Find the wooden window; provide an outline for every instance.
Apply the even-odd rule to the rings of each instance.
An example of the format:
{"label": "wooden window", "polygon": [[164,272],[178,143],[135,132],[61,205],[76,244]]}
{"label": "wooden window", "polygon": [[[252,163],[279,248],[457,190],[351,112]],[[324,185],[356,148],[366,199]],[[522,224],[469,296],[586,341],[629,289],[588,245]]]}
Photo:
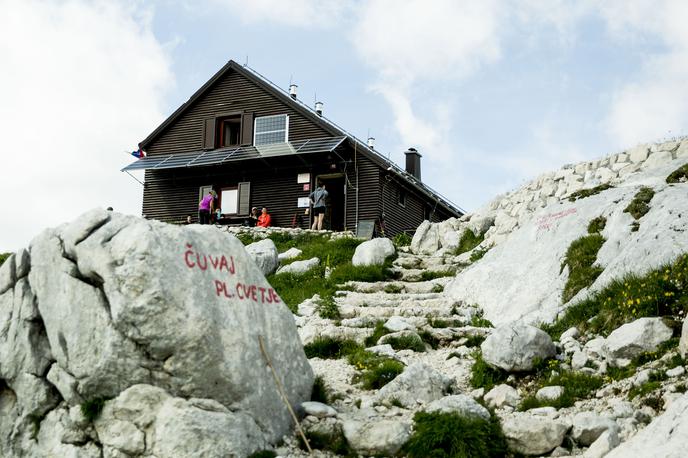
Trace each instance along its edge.
{"label": "wooden window", "polygon": [[240,145],[242,120],[241,115],[235,115],[219,118],[216,121],[217,130],[216,135],[216,147],[220,148]]}
{"label": "wooden window", "polygon": [[397,192],[397,201],[400,206],[405,207],[406,205],[406,199],[407,195],[405,190],[401,189],[400,188]]}
{"label": "wooden window", "polygon": [[238,185],[238,200],[237,209],[238,215],[242,215],[242,216],[250,214],[250,182],[239,182]]}
{"label": "wooden window", "polygon": [[204,119],[203,142],[203,149],[209,149],[238,146],[248,146],[252,145],[253,139],[253,133],[254,117],[253,113],[231,112],[233,113],[221,113],[212,118]]}
{"label": "wooden window", "polygon": [[220,199],[220,207],[222,211],[222,214],[229,215],[236,215],[238,212],[238,191],[237,187],[226,188],[222,188]]}

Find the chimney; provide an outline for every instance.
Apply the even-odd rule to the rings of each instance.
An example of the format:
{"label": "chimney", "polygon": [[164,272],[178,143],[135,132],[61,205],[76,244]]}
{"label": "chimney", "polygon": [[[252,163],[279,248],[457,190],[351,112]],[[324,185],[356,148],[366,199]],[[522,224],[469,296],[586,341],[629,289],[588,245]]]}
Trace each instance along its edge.
{"label": "chimney", "polygon": [[373,137],[368,137],[367,144],[367,145],[370,149],[374,149],[375,143],[375,138]]}
{"label": "chimney", "polygon": [[421,155],[416,149],[411,147],[404,153],[406,157],[406,172],[411,175],[419,181],[421,181]]}
{"label": "chimney", "polygon": [[319,102],[315,102],[315,109],[316,113],[320,116],[322,116],[323,110],[323,103],[318,101]]}
{"label": "chimney", "polygon": [[298,86],[295,84],[290,84],[289,89],[289,94],[293,100],[297,98],[297,90]]}

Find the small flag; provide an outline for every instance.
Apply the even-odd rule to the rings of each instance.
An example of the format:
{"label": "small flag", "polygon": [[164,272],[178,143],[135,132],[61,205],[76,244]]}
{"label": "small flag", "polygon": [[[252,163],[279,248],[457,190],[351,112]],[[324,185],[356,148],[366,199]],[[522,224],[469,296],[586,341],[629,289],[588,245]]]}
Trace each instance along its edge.
{"label": "small flag", "polygon": [[145,157],[145,152],[140,148],[136,151],[131,152],[131,155],[140,159]]}

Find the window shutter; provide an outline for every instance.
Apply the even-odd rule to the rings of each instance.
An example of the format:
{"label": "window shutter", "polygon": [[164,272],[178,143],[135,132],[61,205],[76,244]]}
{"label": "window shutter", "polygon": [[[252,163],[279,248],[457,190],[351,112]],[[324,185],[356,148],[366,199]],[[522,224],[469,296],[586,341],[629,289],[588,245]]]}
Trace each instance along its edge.
{"label": "window shutter", "polygon": [[241,216],[249,215],[250,211],[250,182],[238,182],[238,197],[237,214]]}
{"label": "window shutter", "polygon": [[242,118],[241,146],[253,145],[253,131],[254,125],[253,121],[254,117],[253,113],[243,113]]}
{"label": "window shutter", "polygon": [[216,122],[215,118],[205,119],[203,142],[203,149],[211,149],[215,148],[215,132],[216,130],[215,126]]}

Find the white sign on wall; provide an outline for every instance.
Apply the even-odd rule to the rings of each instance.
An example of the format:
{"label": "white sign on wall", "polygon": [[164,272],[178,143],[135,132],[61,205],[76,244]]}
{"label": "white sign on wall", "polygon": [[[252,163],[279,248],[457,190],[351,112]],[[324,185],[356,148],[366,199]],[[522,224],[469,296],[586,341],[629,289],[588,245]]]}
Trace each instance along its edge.
{"label": "white sign on wall", "polygon": [[301,173],[297,175],[297,183],[301,184],[302,183],[310,183],[310,173]]}
{"label": "white sign on wall", "polygon": [[305,208],[309,207],[309,198],[307,197],[299,197],[297,203],[297,207],[300,208]]}

